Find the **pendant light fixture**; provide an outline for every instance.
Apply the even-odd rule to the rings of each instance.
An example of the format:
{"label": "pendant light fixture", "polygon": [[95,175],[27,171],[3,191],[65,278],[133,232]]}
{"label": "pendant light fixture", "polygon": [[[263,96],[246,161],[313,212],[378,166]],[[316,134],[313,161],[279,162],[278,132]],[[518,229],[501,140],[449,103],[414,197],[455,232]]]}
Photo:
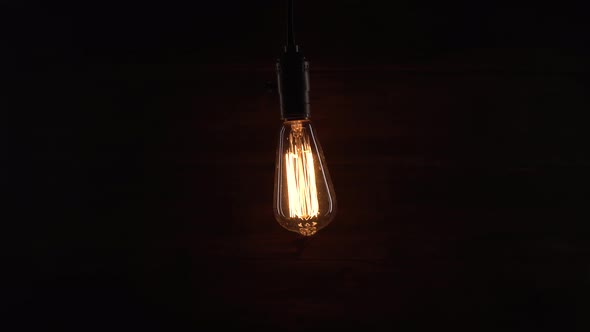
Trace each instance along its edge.
{"label": "pendant light fixture", "polygon": [[281,116],[283,123],[280,131],[276,157],[276,163],[274,193],[274,215],[279,224],[288,230],[298,233],[304,236],[312,236],[331,222],[336,212],[336,200],[332,183],[318,138],[310,119],[309,90],[309,65],[300,48],[295,43],[293,27],[293,0],[288,0],[287,44],[276,66],[280,100]]}

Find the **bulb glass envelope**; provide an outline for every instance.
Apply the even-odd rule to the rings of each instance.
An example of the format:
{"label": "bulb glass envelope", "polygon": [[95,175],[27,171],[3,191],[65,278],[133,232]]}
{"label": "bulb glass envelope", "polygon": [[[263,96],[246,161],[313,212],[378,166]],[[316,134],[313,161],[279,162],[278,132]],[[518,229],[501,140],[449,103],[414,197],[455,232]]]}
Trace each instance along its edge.
{"label": "bulb glass envelope", "polygon": [[336,201],[333,187],[324,158],[322,150],[310,120],[296,120],[294,121],[285,121],[280,131],[277,154],[275,177],[274,210],[275,217],[282,226],[287,229],[305,236],[311,236],[331,222],[336,212]]}

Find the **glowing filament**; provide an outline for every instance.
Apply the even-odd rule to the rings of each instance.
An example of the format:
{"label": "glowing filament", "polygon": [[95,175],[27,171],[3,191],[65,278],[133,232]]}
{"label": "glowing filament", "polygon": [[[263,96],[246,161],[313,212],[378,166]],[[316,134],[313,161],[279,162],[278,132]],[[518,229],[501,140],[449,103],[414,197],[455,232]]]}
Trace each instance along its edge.
{"label": "glowing filament", "polygon": [[314,167],[314,161],[309,137],[304,133],[300,124],[293,124],[293,129],[289,136],[289,146],[285,156],[285,160],[288,191],[289,213],[290,217],[305,220],[318,216],[319,212],[318,196],[316,184],[316,179]]}

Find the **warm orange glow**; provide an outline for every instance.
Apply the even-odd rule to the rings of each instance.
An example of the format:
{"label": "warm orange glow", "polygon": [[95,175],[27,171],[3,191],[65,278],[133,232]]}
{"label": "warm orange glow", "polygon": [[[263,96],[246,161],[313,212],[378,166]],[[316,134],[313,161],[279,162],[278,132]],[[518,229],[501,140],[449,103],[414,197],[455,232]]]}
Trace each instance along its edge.
{"label": "warm orange glow", "polygon": [[309,137],[304,132],[300,123],[294,123],[288,139],[288,148],[285,155],[285,162],[288,192],[289,214],[290,218],[297,218],[303,220],[308,220],[319,215],[318,191],[316,185],[316,176],[314,166],[314,161]]}

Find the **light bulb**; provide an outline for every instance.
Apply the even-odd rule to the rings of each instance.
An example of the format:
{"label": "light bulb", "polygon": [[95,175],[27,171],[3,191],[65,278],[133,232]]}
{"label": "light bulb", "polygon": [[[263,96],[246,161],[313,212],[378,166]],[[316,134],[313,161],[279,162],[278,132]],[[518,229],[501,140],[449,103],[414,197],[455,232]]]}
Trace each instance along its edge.
{"label": "light bulb", "polygon": [[304,236],[311,236],[331,222],[336,212],[336,204],[335,195],[322,150],[310,120],[309,119],[285,121],[280,131],[276,160],[274,203],[274,214],[278,223],[288,230],[299,233]]}
{"label": "light bulb", "polygon": [[277,76],[281,109],[281,117],[284,121],[280,132],[276,160],[275,182],[274,189],[274,215],[279,224],[288,230],[298,233],[304,236],[312,236],[331,222],[336,212],[336,202],[335,195],[322,150],[310,120],[309,93],[309,65],[300,49],[295,43],[293,31],[293,1],[290,0],[288,8],[288,29],[287,36],[288,42],[282,54],[277,63]]}

